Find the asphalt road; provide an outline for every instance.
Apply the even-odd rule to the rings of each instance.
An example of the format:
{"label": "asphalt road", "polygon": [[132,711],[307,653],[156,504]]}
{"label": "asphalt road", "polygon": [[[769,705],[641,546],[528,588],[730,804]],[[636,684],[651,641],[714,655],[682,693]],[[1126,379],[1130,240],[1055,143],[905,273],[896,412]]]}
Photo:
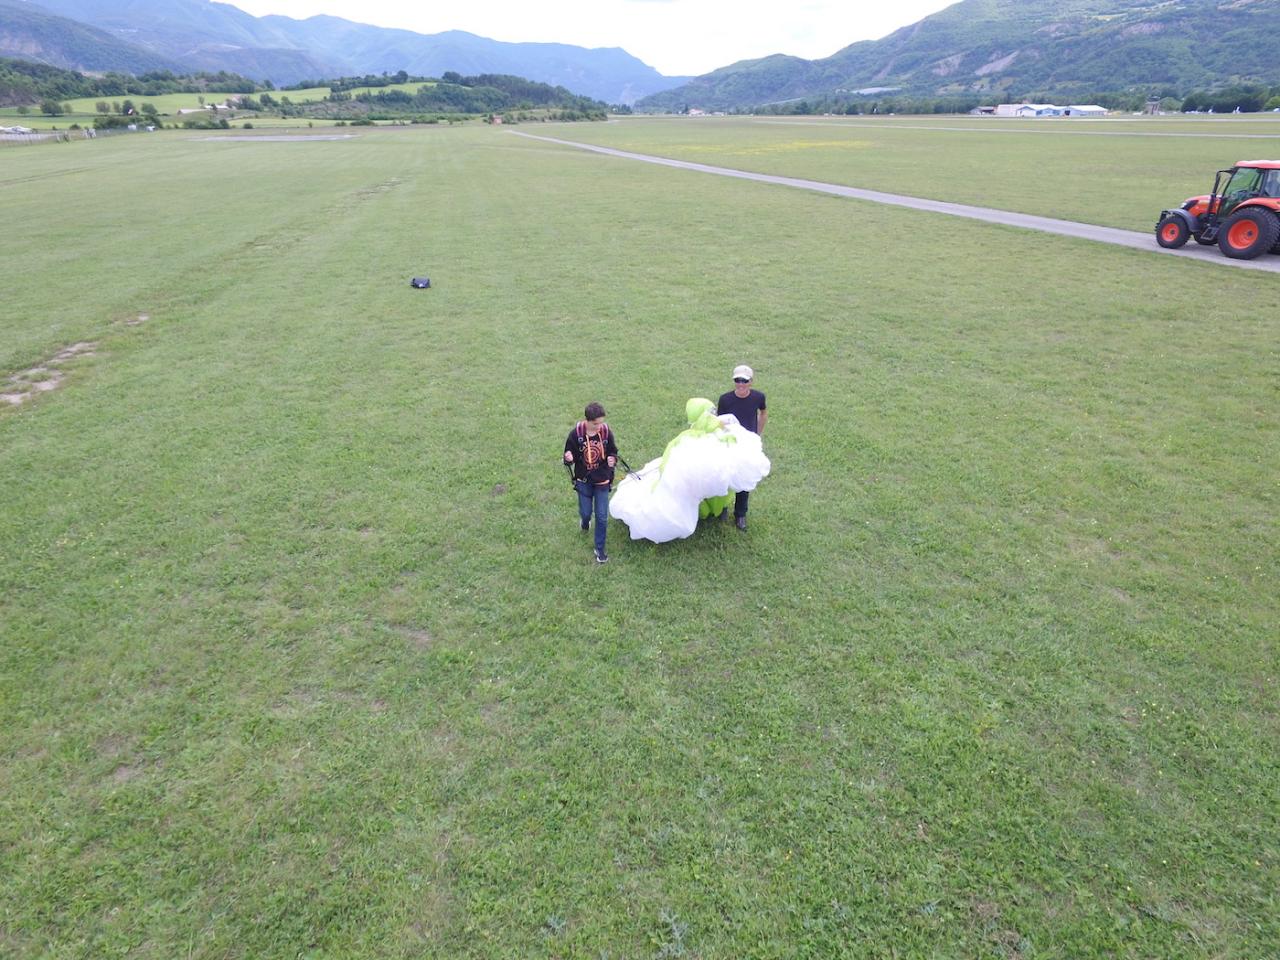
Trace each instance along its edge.
{"label": "asphalt road", "polygon": [[1151,254],[1191,259],[1224,267],[1280,273],[1280,256],[1266,255],[1254,260],[1236,260],[1223,256],[1217,247],[1203,247],[1193,242],[1178,250],[1168,250],[1157,245],[1154,236],[1154,219],[1151,232],[1139,232],[1007,211],[894,194],[816,181],[757,173],[619,150],[611,148],[509,130],[515,135],[621,158],[657,164],[682,169],[832,194],[867,201],[966,218],[1137,249]]}

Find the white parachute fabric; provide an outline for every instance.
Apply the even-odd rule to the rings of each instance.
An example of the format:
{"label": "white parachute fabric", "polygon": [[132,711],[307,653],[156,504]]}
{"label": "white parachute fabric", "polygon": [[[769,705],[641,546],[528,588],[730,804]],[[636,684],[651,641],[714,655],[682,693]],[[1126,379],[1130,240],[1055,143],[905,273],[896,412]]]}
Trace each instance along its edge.
{"label": "white parachute fabric", "polygon": [[700,501],[734,492],[752,491],[770,471],[770,461],[763,453],[760,436],[743,428],[732,414],[717,418],[723,428],[710,432],[682,434],[668,449],[665,457],[652,460],[637,473],[629,475],[620,482],[610,501],[610,514],[628,525],[631,539],[648,539],[659,543],[690,536],[697,527]]}

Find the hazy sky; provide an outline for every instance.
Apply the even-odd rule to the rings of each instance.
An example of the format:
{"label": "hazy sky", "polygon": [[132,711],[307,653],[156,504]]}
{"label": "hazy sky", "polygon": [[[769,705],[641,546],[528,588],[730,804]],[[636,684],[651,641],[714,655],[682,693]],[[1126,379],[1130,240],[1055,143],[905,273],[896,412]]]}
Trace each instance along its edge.
{"label": "hazy sky", "polygon": [[303,19],[322,13],[364,23],[431,34],[455,28],[502,41],[560,42],[588,47],[621,47],[666,75],[698,75],[739,60],[784,53],[811,59],[825,57],[854,41],[878,38],[952,4],[955,0],[798,0],[791,2],[748,0],[468,0],[429,4],[419,0],[226,0],[256,17],[272,13]]}

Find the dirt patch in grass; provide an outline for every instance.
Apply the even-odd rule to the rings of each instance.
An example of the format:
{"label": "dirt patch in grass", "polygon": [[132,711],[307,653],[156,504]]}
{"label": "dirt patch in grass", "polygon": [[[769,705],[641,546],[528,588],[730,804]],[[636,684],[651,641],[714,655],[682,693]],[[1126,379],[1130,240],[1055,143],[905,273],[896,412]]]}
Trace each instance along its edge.
{"label": "dirt patch in grass", "polygon": [[95,356],[97,343],[85,341],[72,344],[42,363],[8,377],[0,391],[0,402],[15,406],[20,405],[38,394],[55,390],[61,385],[66,375],[62,365],[81,357]]}
{"label": "dirt patch in grass", "polygon": [[973,913],[979,922],[988,940],[992,942],[1001,955],[1015,960],[1019,960],[1029,952],[1030,945],[1024,936],[1016,930],[1007,927],[1002,923],[998,904],[988,900],[976,900],[971,903]]}
{"label": "dirt patch in grass", "polygon": [[428,650],[434,645],[434,640],[428,631],[419,627],[401,624],[394,626],[395,631],[405,638],[418,650]]}
{"label": "dirt patch in grass", "polygon": [[456,922],[456,902],[446,881],[437,878],[432,880],[419,893],[416,901],[409,907],[417,916],[408,925],[407,938],[414,947],[440,944]]}
{"label": "dirt patch in grass", "polygon": [[111,734],[98,741],[94,747],[96,753],[103,758],[117,758],[132,750],[132,745],[128,738],[118,734]]}
{"label": "dirt patch in grass", "polygon": [[126,763],[118,766],[112,771],[111,778],[114,783],[119,784],[124,784],[134,779],[141,774],[143,769],[141,764],[131,763]]}

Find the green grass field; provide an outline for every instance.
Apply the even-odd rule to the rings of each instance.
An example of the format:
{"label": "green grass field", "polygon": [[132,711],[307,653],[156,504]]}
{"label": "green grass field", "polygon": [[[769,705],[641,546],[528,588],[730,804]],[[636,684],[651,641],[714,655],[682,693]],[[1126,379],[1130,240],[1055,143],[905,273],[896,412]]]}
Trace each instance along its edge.
{"label": "green grass field", "polygon": [[[14,231],[0,245],[0,379],[33,368],[73,343],[90,343],[57,389],[0,412],[0,954],[15,957],[773,958],[777,957],[1262,958],[1280,942],[1280,737],[1277,285],[1273,276],[586,154],[483,127],[374,130],[340,143],[203,142],[178,131],[0,152],[0,197]],[[715,523],[671,545],[634,542],[613,522],[609,565],[594,565],[558,455],[585,402],[600,399],[632,464],[661,453],[692,395],[717,395],[744,360],[769,398],[771,475],[753,496],[748,532]],[[950,193],[963,177],[903,173],[929,153],[984,167],[965,134],[634,122],[540,126],[535,131],[734,165],[757,161],[809,177],[850,156],[860,185]],[[1093,172],[1052,166],[1056,195],[1090,180],[1089,211],[1159,210],[1181,178],[1239,158],[1239,144],[1166,140],[1073,139]],[[1007,183],[1045,181],[1054,150],[1016,139],[984,165]],[[869,139],[872,146],[774,150],[784,141]],[[1039,214],[1045,189],[1001,194]]]}
{"label": "green grass field", "polygon": [[1214,172],[1240,160],[1280,157],[1280,114],[1225,118],[1144,118],[1095,120],[1027,120],[959,117],[793,118],[674,118],[637,124],[593,125],[571,137],[602,145],[754,171],[800,177],[1130,229],[1151,229],[1162,209],[1211,190]]}

